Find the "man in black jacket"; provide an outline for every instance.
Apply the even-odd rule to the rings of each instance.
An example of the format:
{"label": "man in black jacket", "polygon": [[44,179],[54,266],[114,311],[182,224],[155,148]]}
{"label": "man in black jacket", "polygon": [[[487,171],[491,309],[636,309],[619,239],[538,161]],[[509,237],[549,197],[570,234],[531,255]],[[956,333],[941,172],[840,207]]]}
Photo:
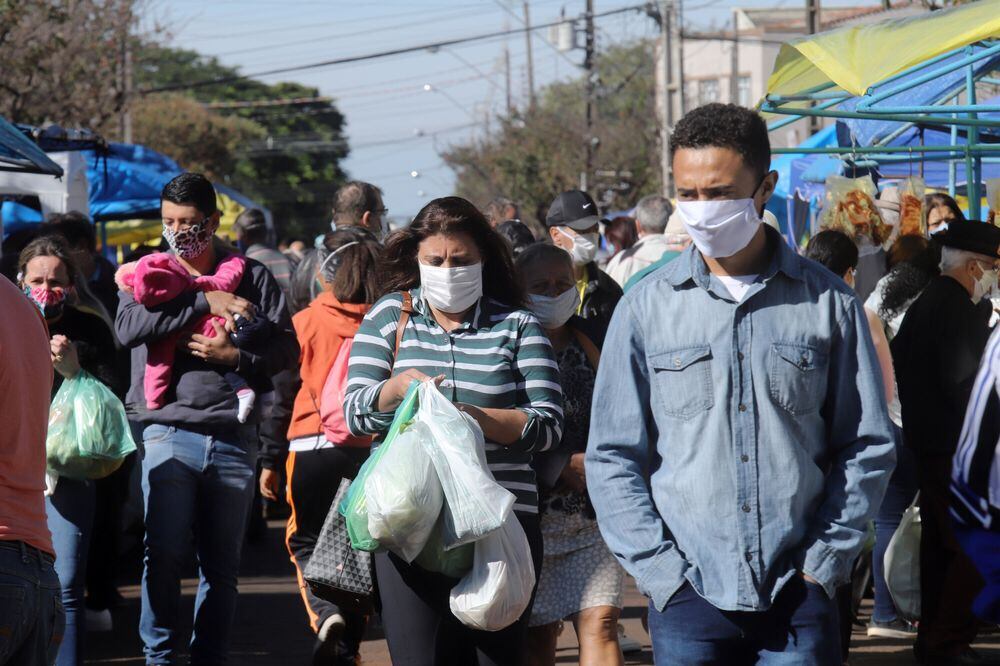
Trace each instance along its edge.
{"label": "man in black jacket", "polygon": [[616,305],[622,296],[622,289],[614,280],[598,267],[594,260],[600,243],[599,218],[596,204],[588,194],[579,190],[572,190],[560,194],[551,205],[546,216],[546,222],[552,242],[572,255],[577,286],[581,294],[581,304],[577,314],[584,319],[599,318],[606,329]]}
{"label": "man in black jacket", "polygon": [[959,548],[949,514],[952,461],[962,429],[966,408],[980,361],[989,336],[989,322],[992,310],[988,296],[997,283],[997,268],[1000,257],[1000,229],[977,221],[952,221],[947,231],[934,237],[942,243],[942,274],[932,280],[911,306],[891,346],[901,406],[905,444],[916,452],[922,521],[921,552],[921,616],[916,647],[917,657],[926,663],[941,664],[979,663],[970,646],[977,633],[978,624],[972,612],[972,602],[983,583],[968,557]]}
{"label": "man in black jacket", "polygon": [[[234,293],[188,291],[161,306],[147,308],[122,292],[115,327],[121,343],[132,349],[132,373],[127,405],[135,419],[144,423],[142,475],[146,529],[140,631],[148,664],[172,664],[178,661],[180,576],[189,555],[192,532],[201,578],[195,604],[194,630],[190,646],[191,664],[216,664],[225,662],[237,596],[237,576],[243,537],[254,487],[257,439],[256,426],[237,420],[237,394],[225,379],[227,372],[235,371],[245,378],[268,377],[295,364],[298,350],[284,297],[277,283],[264,266],[248,258],[243,276]],[[167,184],[161,196],[163,234],[180,263],[192,275],[213,275],[225,251],[212,241],[220,220],[213,186],[203,175],[184,173]],[[147,410],[143,387],[148,344],[181,333],[165,404],[157,410]],[[238,317],[251,322],[257,314],[266,319],[270,330],[267,343],[250,349],[236,347],[231,338]],[[217,326],[215,337],[189,333],[193,325],[208,314],[226,319],[225,330]]]}

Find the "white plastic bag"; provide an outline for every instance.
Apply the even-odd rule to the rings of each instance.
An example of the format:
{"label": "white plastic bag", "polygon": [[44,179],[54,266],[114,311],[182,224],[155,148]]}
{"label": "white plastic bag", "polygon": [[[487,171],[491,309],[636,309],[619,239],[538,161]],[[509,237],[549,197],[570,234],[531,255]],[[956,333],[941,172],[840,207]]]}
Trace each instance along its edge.
{"label": "white plastic bag", "polygon": [[523,614],[530,602],[536,579],[530,548],[525,533],[513,512],[504,522],[501,528],[476,542],[473,569],[453,587],[450,596],[450,609],[457,619],[470,628],[487,631],[498,631],[511,625]]}
{"label": "white plastic bag", "polygon": [[368,513],[368,528],[371,535],[382,546],[398,555],[407,562],[413,561],[423,550],[440,514],[443,502],[443,494],[440,481],[421,440],[430,437],[426,424],[414,423],[401,433],[365,481],[365,491]]}
{"label": "white plastic bag", "polygon": [[884,567],[886,583],[897,611],[902,618],[912,622],[919,621],[921,612],[920,557],[921,527],[920,510],[916,499],[913,504],[905,511],[900,523],[889,543],[884,558]]}
{"label": "white plastic bag", "polygon": [[488,468],[485,455],[485,444],[482,432],[474,420],[465,416],[444,396],[433,382],[423,382],[419,388],[419,406],[413,422],[425,424],[431,436],[421,438],[437,472],[444,494],[445,501],[443,509],[444,522],[443,531],[445,549],[451,549],[465,543],[473,542],[500,528],[511,512],[515,499],[514,495],[496,482]]}

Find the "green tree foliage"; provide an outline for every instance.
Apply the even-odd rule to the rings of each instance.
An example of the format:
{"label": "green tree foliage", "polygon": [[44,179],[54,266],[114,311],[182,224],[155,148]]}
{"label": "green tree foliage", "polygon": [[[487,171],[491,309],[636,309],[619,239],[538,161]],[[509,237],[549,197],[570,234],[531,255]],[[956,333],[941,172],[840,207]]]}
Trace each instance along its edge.
{"label": "green tree foliage", "polygon": [[[479,141],[450,148],[442,157],[457,173],[457,192],[481,205],[498,196],[507,196],[521,203],[523,216],[535,215],[541,220],[556,193],[579,186],[579,177],[586,164],[585,81],[581,79],[551,85],[542,90],[536,106],[499,120],[499,129]],[[600,54],[595,62],[596,85],[593,136],[599,140],[594,153],[591,191],[609,209],[630,207],[642,196],[659,191],[660,185],[657,128],[654,100],[654,74],[651,42],[640,42],[623,46],[615,46]],[[600,176],[604,172],[616,172],[616,176]]]}
{"label": "green tree foliage", "polygon": [[[187,169],[197,165],[271,209],[282,234],[310,237],[327,229],[333,192],[346,179],[339,162],[349,153],[343,133],[344,117],[331,102],[320,97],[317,89],[294,83],[267,84],[250,79],[189,88],[176,92],[145,94],[143,104],[159,107],[166,119],[179,104],[178,93],[204,105],[222,136],[214,137],[196,132],[197,141],[177,133],[174,148],[158,144],[156,148],[180,161]],[[149,90],[237,76],[239,72],[197,52],[144,43],[136,49],[134,76],[136,90]],[[267,100],[307,100],[293,105],[260,105]],[[142,137],[136,127],[137,142],[159,130],[147,126]],[[199,118],[192,116],[192,127],[201,127]],[[157,135],[160,141],[168,138],[164,135]]]}

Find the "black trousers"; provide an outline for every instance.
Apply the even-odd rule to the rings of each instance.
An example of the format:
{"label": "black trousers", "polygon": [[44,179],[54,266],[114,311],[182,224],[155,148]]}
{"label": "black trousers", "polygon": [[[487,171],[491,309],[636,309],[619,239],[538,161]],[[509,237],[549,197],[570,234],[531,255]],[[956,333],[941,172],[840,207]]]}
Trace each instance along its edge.
{"label": "black trousers", "polygon": [[312,630],[316,633],[326,620],[339,612],[348,623],[344,635],[345,651],[356,655],[365,630],[366,618],[342,611],[335,605],[313,595],[302,575],[311,555],[342,478],[353,479],[369,453],[368,448],[335,447],[310,451],[291,451],[286,462],[288,497],[291,513],[288,523],[286,543],[296,570],[300,590]]}
{"label": "black trousers", "polygon": [[[449,592],[458,580],[439,574],[428,572],[415,565],[410,565],[392,553],[380,553],[375,556],[376,577],[382,608],[381,614],[393,666],[518,666],[524,662],[528,620],[531,613],[531,603],[518,621],[503,630],[492,632],[474,630],[463,625],[449,610]],[[542,563],[542,541],[538,514],[518,514],[517,515],[525,532],[530,546],[537,579]]]}
{"label": "black trousers", "polygon": [[918,466],[922,531],[921,536],[921,620],[918,628],[917,651],[929,658],[953,656],[959,654],[975,640],[978,630],[978,622],[972,610],[974,600],[983,586],[983,581],[970,558],[963,552],[957,541],[949,510],[951,499],[949,488],[951,477],[952,456],[917,455]]}

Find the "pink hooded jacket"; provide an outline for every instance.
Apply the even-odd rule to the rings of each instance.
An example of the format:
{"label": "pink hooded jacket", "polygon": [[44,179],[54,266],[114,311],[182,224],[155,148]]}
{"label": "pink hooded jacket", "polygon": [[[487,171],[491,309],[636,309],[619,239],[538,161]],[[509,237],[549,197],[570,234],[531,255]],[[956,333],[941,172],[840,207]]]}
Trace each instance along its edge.
{"label": "pink hooded jacket", "polygon": [[[174,255],[167,253],[156,253],[142,257],[139,261],[122,265],[116,273],[115,278],[119,288],[132,294],[136,302],[148,308],[163,304],[190,290],[234,292],[242,280],[246,265],[245,258],[235,255],[228,256],[219,263],[213,275],[191,276]],[[181,333],[172,335],[147,345],[147,361],[143,385],[147,408],[151,410],[160,409],[166,402],[165,397],[171,381],[177,341]],[[213,322],[224,324],[224,319],[211,315],[206,315],[191,327],[190,331],[209,337],[216,337]]]}

